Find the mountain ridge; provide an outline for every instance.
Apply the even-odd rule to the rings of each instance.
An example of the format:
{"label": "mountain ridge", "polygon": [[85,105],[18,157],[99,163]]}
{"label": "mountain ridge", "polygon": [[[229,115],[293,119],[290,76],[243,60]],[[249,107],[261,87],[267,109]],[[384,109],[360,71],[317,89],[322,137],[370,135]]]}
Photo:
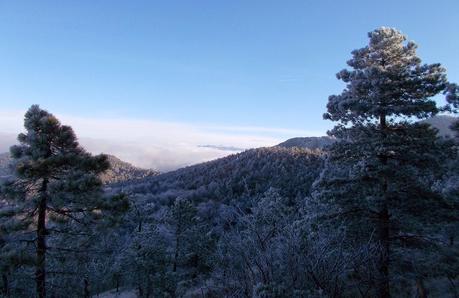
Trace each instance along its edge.
{"label": "mountain ridge", "polygon": [[[107,154],[108,160],[111,166],[107,171],[100,175],[101,180],[104,184],[108,184],[117,183],[130,180],[142,179],[148,177],[155,176],[159,174],[159,172],[151,169],[145,169],[137,167],[116,157],[116,156]],[[9,167],[10,161],[11,163],[11,158],[8,152],[0,153],[0,178],[4,178],[11,175],[12,171]]]}
{"label": "mountain ridge", "polygon": [[276,147],[290,148],[294,148],[296,147],[301,148],[305,148],[313,150],[319,149],[323,149],[328,146],[332,144],[336,141],[334,138],[327,136],[321,136],[319,137],[299,137],[291,138],[275,146],[278,146]]}

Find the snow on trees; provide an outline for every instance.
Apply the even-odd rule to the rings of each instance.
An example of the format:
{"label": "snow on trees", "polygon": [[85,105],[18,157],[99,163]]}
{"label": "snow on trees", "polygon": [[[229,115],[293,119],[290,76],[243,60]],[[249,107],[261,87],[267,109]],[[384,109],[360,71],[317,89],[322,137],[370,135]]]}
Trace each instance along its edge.
{"label": "snow on trees", "polygon": [[347,84],[342,94],[330,96],[324,118],[337,122],[336,127],[328,133],[339,139],[330,149],[325,169],[316,183],[315,198],[324,204],[323,217],[348,226],[353,229],[354,238],[364,242],[372,239],[381,247],[377,259],[376,294],[380,297],[388,297],[397,291],[391,284],[397,285],[400,291],[404,284],[411,279],[418,280],[421,288],[423,279],[432,274],[430,263],[424,263],[442,244],[436,237],[444,221],[451,220],[444,215],[450,213],[451,204],[432,187],[446,172],[445,160],[455,157],[456,153],[450,141],[438,138],[436,130],[427,125],[412,121],[430,117],[438,113],[440,109],[432,97],[446,91],[452,85],[447,82],[445,69],[439,64],[422,64],[416,53],[416,44],[410,41],[406,42],[406,37],[396,29],[382,27],[369,33],[369,45],[352,52],[352,59],[347,62],[352,70],[344,69],[336,77]]}
{"label": "snow on trees", "polygon": [[[18,135],[19,145],[11,147],[11,154],[14,159],[15,176],[2,187],[7,207],[2,208],[1,216],[2,232],[5,244],[2,248],[2,260],[6,260],[5,266],[18,267],[25,265],[33,265],[35,270],[36,296],[45,298],[47,289],[47,276],[61,273],[58,268],[48,268],[48,258],[61,258],[64,253],[78,253],[86,247],[83,243],[86,228],[93,225],[98,219],[106,219],[105,215],[109,211],[123,212],[127,206],[124,196],[119,195],[108,198],[104,196],[101,180],[97,175],[108,169],[109,165],[105,155],[92,156],[79,145],[71,127],[62,125],[55,116],[33,104],[25,115],[24,124],[26,132]],[[65,241],[60,241],[52,235],[66,235]]]}

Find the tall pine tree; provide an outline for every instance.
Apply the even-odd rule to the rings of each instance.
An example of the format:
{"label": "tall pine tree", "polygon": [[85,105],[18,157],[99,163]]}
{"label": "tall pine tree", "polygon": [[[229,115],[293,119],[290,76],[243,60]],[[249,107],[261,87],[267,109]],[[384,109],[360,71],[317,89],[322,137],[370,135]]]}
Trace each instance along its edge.
{"label": "tall pine tree", "polygon": [[[46,297],[47,283],[47,256],[60,256],[62,252],[72,252],[69,236],[66,241],[54,241],[51,245],[48,240],[53,234],[76,236],[84,228],[92,225],[97,219],[101,219],[109,211],[121,211],[127,207],[126,199],[122,196],[107,198],[103,196],[102,183],[98,175],[108,169],[110,165],[105,155],[92,156],[79,145],[71,127],[62,125],[57,118],[37,105],[32,105],[25,115],[24,124],[26,132],[18,135],[19,145],[11,147],[11,155],[14,160],[13,164],[15,172],[14,178],[2,187],[6,205],[0,210],[1,227],[5,243],[1,252],[3,260],[9,260],[11,267],[32,264],[35,268],[36,293],[38,297]],[[69,247],[52,247],[58,243],[67,243]]]}
{"label": "tall pine tree", "polygon": [[367,241],[371,239],[381,247],[376,260],[378,271],[375,280],[376,295],[380,297],[390,297],[397,276],[407,277],[418,280],[418,288],[422,297],[423,280],[428,274],[421,261],[426,253],[434,253],[440,224],[444,221],[443,212],[450,214],[451,205],[438,193],[434,191],[432,185],[447,171],[443,160],[456,154],[450,143],[439,138],[435,129],[415,121],[433,116],[440,111],[432,97],[447,90],[451,86],[447,81],[445,69],[439,64],[422,64],[416,53],[416,43],[406,41],[406,37],[395,29],[382,27],[369,33],[369,45],[352,52],[352,59],[347,62],[351,69],[343,69],[336,77],[346,83],[346,87],[341,94],[330,96],[324,118],[337,122],[336,126],[328,133],[340,140],[330,150],[324,171],[315,185],[315,199],[321,203],[323,219],[344,225],[353,232],[354,240]]}

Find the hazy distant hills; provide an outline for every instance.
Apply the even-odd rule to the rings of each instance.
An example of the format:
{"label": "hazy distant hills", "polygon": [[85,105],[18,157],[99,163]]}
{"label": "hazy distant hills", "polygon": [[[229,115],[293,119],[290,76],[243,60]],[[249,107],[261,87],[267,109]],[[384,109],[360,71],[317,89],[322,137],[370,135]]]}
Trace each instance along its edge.
{"label": "hazy distant hills", "polygon": [[[291,194],[295,187],[304,188],[309,188],[308,184],[300,178],[306,172],[308,177],[317,172],[318,156],[322,154],[322,150],[336,140],[327,136],[321,137],[300,137],[289,139],[273,147],[253,149],[208,162],[184,168],[160,175],[157,171],[139,168],[121,160],[112,155],[108,155],[112,168],[102,175],[102,180],[106,183],[125,185],[137,190],[136,187],[146,187],[151,189],[150,185],[159,185],[160,189],[154,189],[152,193],[163,192],[170,190],[177,190],[186,194],[197,190],[211,193],[210,188],[217,188],[222,197],[226,197],[233,193],[259,193],[266,190],[270,186],[284,188]],[[458,118],[441,115],[424,121],[438,128],[441,136],[450,136],[454,135],[449,127]],[[0,177],[12,173],[8,167],[9,160],[9,154],[4,153],[0,155]]]}
{"label": "hazy distant hills", "polygon": [[[100,176],[102,180],[105,184],[113,183],[117,183],[130,180],[140,179],[157,175],[160,173],[153,170],[139,168],[121,160],[114,156],[108,154],[108,159],[112,167]],[[9,164],[11,160],[9,153],[0,153],[0,177],[8,176],[11,175],[11,169],[9,168]]]}

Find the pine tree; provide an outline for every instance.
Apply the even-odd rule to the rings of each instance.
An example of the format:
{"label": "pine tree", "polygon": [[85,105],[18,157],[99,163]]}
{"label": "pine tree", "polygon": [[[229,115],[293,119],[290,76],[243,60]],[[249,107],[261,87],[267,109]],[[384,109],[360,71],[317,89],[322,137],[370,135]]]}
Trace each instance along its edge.
{"label": "pine tree", "polygon": [[437,225],[446,219],[441,215],[451,207],[440,194],[433,190],[432,185],[446,170],[443,160],[455,154],[450,142],[440,140],[437,131],[426,124],[421,124],[412,120],[431,117],[440,111],[432,97],[447,90],[450,85],[447,81],[445,69],[439,64],[422,64],[416,53],[417,46],[412,42],[406,42],[406,37],[395,29],[382,27],[369,33],[369,45],[352,52],[353,58],[346,63],[353,69],[343,69],[336,77],[346,83],[346,87],[341,94],[329,96],[325,118],[339,123],[328,133],[340,140],[330,150],[324,170],[316,184],[315,199],[322,204],[322,218],[332,222],[343,224],[352,230],[355,238],[366,241],[373,239],[381,248],[377,257],[378,271],[376,280],[377,296],[389,297],[391,293],[391,283],[395,278],[396,271],[405,270],[403,275],[418,279],[422,288],[422,280],[427,274],[420,264],[420,254],[435,251]]}
{"label": "pine tree", "polygon": [[202,219],[198,214],[198,210],[192,200],[188,198],[177,197],[170,209],[166,221],[173,237],[171,244],[173,253],[171,266],[172,272],[176,282],[174,295],[181,296],[186,296],[185,292],[193,286],[199,278],[209,273],[210,267],[208,262],[212,254],[214,242],[210,232],[210,228]]}
{"label": "pine tree", "polygon": [[32,105],[25,115],[24,124],[26,132],[18,135],[19,145],[11,147],[11,154],[14,160],[15,177],[3,185],[2,189],[7,205],[1,209],[1,227],[7,243],[2,249],[2,259],[9,259],[11,264],[22,265],[33,263],[35,270],[36,293],[38,297],[46,297],[47,285],[47,256],[60,257],[62,253],[74,250],[69,248],[52,246],[62,242],[71,245],[70,237],[63,241],[54,241],[50,244],[48,240],[53,235],[77,235],[82,229],[93,225],[97,219],[102,219],[108,211],[123,211],[127,206],[125,198],[121,195],[110,198],[103,197],[102,183],[98,176],[110,167],[105,155],[92,156],[79,145],[71,127],[62,125],[57,118],[37,105]]}

